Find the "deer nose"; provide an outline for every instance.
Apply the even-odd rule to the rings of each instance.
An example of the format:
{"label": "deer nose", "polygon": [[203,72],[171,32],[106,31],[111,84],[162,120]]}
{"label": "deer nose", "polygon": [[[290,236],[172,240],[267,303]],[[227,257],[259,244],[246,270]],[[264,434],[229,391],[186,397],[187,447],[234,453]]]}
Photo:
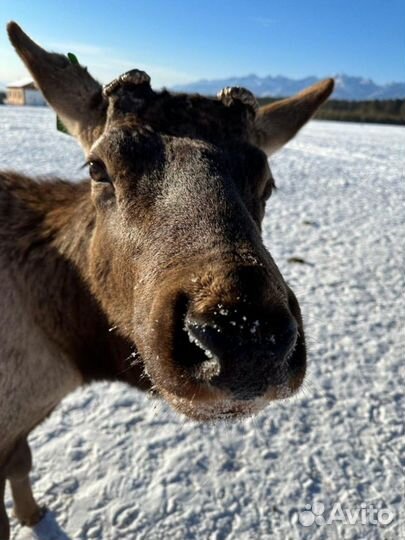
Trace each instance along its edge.
{"label": "deer nose", "polygon": [[204,351],[206,359],[201,355],[199,365],[194,366],[196,378],[207,381],[207,372],[210,384],[231,391],[233,395],[239,399],[252,399],[264,394],[270,385],[282,384],[286,375],[286,368],[289,356],[293,351],[297,338],[297,323],[290,313],[284,309],[271,310],[266,316],[261,315],[256,317],[251,315],[239,317],[232,314],[232,310],[223,310],[225,316],[212,319],[206,319],[187,317],[186,322],[186,329],[192,342]]}
{"label": "deer nose", "polygon": [[230,321],[230,325],[221,325],[215,322],[200,322],[190,319],[186,323],[187,330],[192,341],[208,352],[208,356],[214,355],[220,358],[226,356],[231,352],[236,353],[239,351],[252,351],[252,355],[256,349],[266,349],[273,362],[278,363],[282,362],[293,347],[297,337],[297,325],[292,316],[289,321],[285,322],[282,326],[278,325],[278,329],[270,327],[267,322],[257,319],[250,321],[248,329],[243,328],[247,325],[240,325],[234,321]]}

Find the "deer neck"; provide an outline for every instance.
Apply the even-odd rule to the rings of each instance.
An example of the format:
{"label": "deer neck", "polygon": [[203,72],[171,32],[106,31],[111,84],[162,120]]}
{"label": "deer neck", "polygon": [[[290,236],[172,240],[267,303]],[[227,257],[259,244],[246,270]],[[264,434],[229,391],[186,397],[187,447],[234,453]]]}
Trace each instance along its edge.
{"label": "deer neck", "polygon": [[90,182],[86,181],[74,184],[57,180],[38,182],[23,176],[14,174],[0,175],[0,243],[3,256],[35,322],[49,338],[60,347],[77,366],[86,382],[99,379],[123,380],[140,387],[146,384],[142,379],[141,366],[131,366],[135,349],[134,345],[119,335],[111,325],[91,290],[89,274],[89,251],[95,225],[95,211],[90,196]]}

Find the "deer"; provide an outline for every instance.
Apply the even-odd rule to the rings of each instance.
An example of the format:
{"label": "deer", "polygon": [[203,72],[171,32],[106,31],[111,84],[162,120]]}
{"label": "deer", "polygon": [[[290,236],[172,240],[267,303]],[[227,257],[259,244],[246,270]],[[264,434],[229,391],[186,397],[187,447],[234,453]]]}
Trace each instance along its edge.
{"label": "deer", "polygon": [[41,49],[14,21],[7,25],[9,39],[45,98],[84,152],[90,178],[76,183],[56,178],[32,178],[9,170],[0,173],[0,539],[10,539],[10,526],[4,503],[6,481],[10,484],[16,518],[23,524],[34,526],[46,511],[34,500],[29,475],[33,463],[27,437],[73,390],[99,380],[120,381],[162,397],[179,413],[199,422],[233,421],[254,415],[272,401],[291,397],[301,387],[306,371],[305,333],[299,303],[262,241],[261,228],[266,203],[276,185],[267,159],[294,137],[333,91],[334,79],[326,79],[293,96],[261,107],[251,92],[241,87],[225,87],[216,98],[152,89],[149,75],[133,68],[102,87],[82,65],[71,63],[66,56]]}

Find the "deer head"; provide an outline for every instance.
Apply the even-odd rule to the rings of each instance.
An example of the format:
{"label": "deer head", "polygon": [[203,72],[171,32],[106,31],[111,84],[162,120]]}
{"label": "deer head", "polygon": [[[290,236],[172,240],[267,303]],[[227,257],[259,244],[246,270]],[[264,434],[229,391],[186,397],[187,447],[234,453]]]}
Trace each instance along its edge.
{"label": "deer head", "polygon": [[149,376],[160,393],[178,410],[194,418],[203,420],[248,415],[258,410],[274,399],[289,397],[299,388],[305,375],[306,353],[303,324],[297,299],[284,280],[261,238],[261,224],[274,184],[267,157],[290,140],[332,92],[333,80],[326,80],[291,98],[258,108],[255,98],[249,91],[239,88],[225,88],[216,99],[152,90],[148,74],[135,70],[122,75],[104,88],[81,66],[71,64],[66,57],[44,51],[13,22],[8,28],[10,39],[44,95],[69,130],[80,142],[86,154],[91,178],[91,195],[96,217],[91,239],[87,280],[107,316],[123,335],[135,344]]}

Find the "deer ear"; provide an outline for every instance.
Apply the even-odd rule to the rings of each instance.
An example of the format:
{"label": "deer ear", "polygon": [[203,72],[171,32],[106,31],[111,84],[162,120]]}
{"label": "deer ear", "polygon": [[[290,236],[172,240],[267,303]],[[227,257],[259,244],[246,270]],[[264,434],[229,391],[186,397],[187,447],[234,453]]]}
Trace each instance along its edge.
{"label": "deer ear", "polygon": [[295,136],[301,127],[309,120],[324,101],[329,97],[333,90],[334,86],[334,79],[327,79],[310,87],[290,98],[284,99],[262,107],[257,111],[253,131],[253,142],[262,149],[269,155],[273,154]]}
{"label": "deer ear", "polygon": [[103,99],[101,85],[88,73],[87,69],[79,65],[74,65],[63,55],[47,52],[30,39],[15,22],[10,22],[7,26],[8,34],[11,42],[32,76],[45,98],[57,113],[70,133],[78,139],[84,148],[88,150],[94,141],[101,133],[105,123],[107,103]]}

